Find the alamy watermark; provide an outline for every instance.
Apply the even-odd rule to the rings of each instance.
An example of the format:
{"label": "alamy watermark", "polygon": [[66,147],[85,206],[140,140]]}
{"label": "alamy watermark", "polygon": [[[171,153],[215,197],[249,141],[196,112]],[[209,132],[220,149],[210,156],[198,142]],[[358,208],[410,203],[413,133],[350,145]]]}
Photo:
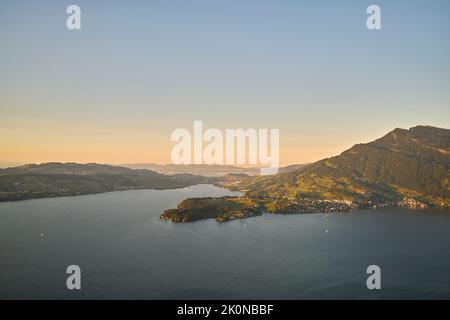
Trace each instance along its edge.
{"label": "alamy watermark", "polygon": [[366,285],[369,290],[380,290],[381,288],[381,268],[377,265],[370,265],[369,267],[368,265],[366,272],[370,275],[366,281]]}
{"label": "alamy watermark", "polygon": [[81,28],[81,10],[79,6],[77,5],[71,5],[67,7],[66,12],[69,15],[66,20],[66,27],[70,30],[80,30]]}
{"label": "alamy watermark", "polygon": [[193,130],[193,134],[187,129],[183,128],[179,128],[173,131],[171,135],[171,141],[179,142],[172,148],[171,155],[172,163],[187,165],[192,164],[225,165],[247,165],[260,166],[261,175],[276,174],[279,168],[279,129],[226,129],[225,132],[215,128],[210,128],[203,131],[203,121],[194,121]]}
{"label": "alamy watermark", "polygon": [[71,265],[67,267],[66,272],[66,273],[71,275],[67,278],[66,283],[67,289],[72,290],[77,289],[75,290],[80,290],[81,288],[81,270],[79,266],[77,265]]}
{"label": "alamy watermark", "polygon": [[367,9],[366,13],[370,15],[367,19],[366,24],[368,29],[371,30],[379,30],[382,28],[381,25],[381,10],[379,6],[377,5],[370,5]]}
{"label": "alamy watermark", "polygon": [[[66,18],[66,27],[70,30],[81,30],[81,8],[77,5],[72,4],[66,8],[66,13],[70,15]],[[366,21],[366,25],[369,30],[381,30],[381,10],[379,6],[374,4],[367,7],[366,13],[370,15]]]}

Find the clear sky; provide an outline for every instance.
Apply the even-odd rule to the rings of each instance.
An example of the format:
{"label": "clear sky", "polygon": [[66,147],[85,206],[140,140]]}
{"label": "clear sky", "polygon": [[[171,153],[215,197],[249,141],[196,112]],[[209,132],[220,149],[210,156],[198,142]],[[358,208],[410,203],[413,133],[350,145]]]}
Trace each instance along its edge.
{"label": "clear sky", "polygon": [[[356,143],[372,141],[397,127],[407,128],[421,124],[450,128],[450,1],[392,1],[215,0],[107,1],[30,1],[17,0],[0,2],[0,161],[23,162],[65,161],[111,163],[151,162],[170,163],[171,133],[176,128],[192,128],[194,120],[202,120],[207,128],[280,128],[281,164],[309,162],[337,154]],[[82,11],[82,30],[70,31],[65,27],[67,5],[78,4]],[[370,31],[366,28],[366,8],[371,4],[380,5],[382,14],[382,30]]]}

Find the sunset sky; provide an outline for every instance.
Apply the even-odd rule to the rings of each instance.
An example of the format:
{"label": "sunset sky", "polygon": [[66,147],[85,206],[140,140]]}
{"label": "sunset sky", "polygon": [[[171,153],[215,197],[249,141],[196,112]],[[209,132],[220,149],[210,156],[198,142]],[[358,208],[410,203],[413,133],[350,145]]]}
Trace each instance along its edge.
{"label": "sunset sky", "polygon": [[[376,1],[382,11],[382,30],[370,31],[366,28],[366,9],[374,1],[267,1],[263,0],[123,1],[19,1],[0,2],[0,162],[46,162],[51,161],[113,163],[170,163],[170,133],[177,128],[192,129],[194,120],[202,120],[206,128],[280,128],[281,164],[304,163],[335,155],[357,143],[371,141],[398,127],[407,128],[421,124],[450,128],[450,1]],[[66,28],[66,6],[78,4],[82,11],[82,30],[72,32]]]}

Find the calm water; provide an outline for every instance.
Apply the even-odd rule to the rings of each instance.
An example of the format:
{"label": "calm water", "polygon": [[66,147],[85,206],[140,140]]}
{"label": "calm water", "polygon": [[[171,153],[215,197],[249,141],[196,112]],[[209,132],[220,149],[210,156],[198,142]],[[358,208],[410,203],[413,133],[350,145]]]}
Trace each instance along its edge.
{"label": "calm water", "polygon": [[[118,192],[77,197],[33,200],[0,204],[0,298],[122,298],[157,299],[161,298],[188,299],[205,298],[246,299],[359,298],[450,298],[450,214],[438,211],[415,211],[403,209],[362,210],[347,214],[324,215],[267,215],[243,221],[219,224],[213,220],[181,225],[158,221],[159,213],[188,197],[232,195],[229,191],[206,185],[201,185],[179,190],[157,191],[150,190]],[[366,289],[366,267],[372,264],[378,264],[382,270],[382,290],[375,292]],[[82,291],[70,291],[66,289],[66,267],[72,264],[80,265],[82,272]]]}

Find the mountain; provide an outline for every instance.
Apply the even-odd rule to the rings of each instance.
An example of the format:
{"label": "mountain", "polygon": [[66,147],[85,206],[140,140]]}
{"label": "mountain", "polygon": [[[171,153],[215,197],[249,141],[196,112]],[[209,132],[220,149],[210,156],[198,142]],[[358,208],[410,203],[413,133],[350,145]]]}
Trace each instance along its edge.
{"label": "mountain", "polygon": [[[251,176],[256,176],[260,174],[260,168],[254,167],[250,167],[246,168],[229,165],[200,165],[194,164],[186,165],[164,164],[148,164],[145,163],[141,164],[123,164],[124,167],[135,169],[145,169],[154,171],[160,173],[169,175],[185,173],[205,176],[206,177],[216,177],[225,176],[231,174],[243,174]],[[296,164],[279,168],[279,172],[291,172],[296,170],[305,166],[304,164]]]}
{"label": "mountain", "polygon": [[51,163],[35,164],[29,164],[16,167],[10,167],[0,171],[0,176],[4,175],[29,174],[54,175],[58,174],[71,175],[128,175],[126,174],[135,175],[154,176],[158,176],[158,173],[147,170],[134,170],[124,167],[92,163],[87,164],[71,163],[67,163],[49,162]]}
{"label": "mountain", "polygon": [[193,164],[187,165],[165,164],[125,164],[122,166],[134,169],[145,169],[155,171],[159,173],[170,175],[186,173],[190,174],[201,175],[207,177],[214,177],[223,176],[229,174],[243,174],[250,175],[254,176],[259,174],[259,168],[254,167],[248,168],[238,167],[230,165],[201,165]]}
{"label": "mountain", "polygon": [[292,164],[294,165],[289,165],[284,167],[280,167],[278,171],[278,173],[285,173],[294,172],[299,170],[303,170],[307,168],[310,164]]}
{"label": "mountain", "polygon": [[197,198],[187,199],[180,203],[177,208],[165,210],[160,218],[176,222],[186,222],[214,218],[220,222],[248,218],[265,212],[290,214],[295,213],[336,212],[345,212],[355,208],[386,206],[426,207],[436,205],[449,206],[450,150],[450,130],[424,126],[418,126],[408,130],[396,129],[379,139],[369,143],[357,145],[337,156],[299,167],[293,171],[283,172],[273,176],[245,177],[230,177],[221,184],[231,189],[245,192],[243,197]]}
{"label": "mountain", "polygon": [[201,183],[209,183],[204,177],[185,174],[168,176],[148,170],[138,170],[117,166],[97,164],[59,163],[46,163],[42,164],[33,164],[4,169],[0,169],[0,201],[10,201],[27,199],[100,193],[104,192],[135,189],[167,189],[180,188]]}
{"label": "mountain", "polygon": [[[390,205],[402,202],[410,206],[435,205],[450,205],[449,195],[450,163],[450,130],[426,126],[418,126],[408,130],[396,129],[381,138],[369,143],[356,145],[338,156],[305,165],[296,165],[280,168],[280,173],[272,176],[252,176],[245,174],[246,170],[256,170],[230,166],[180,166],[172,165],[162,166],[176,172],[209,172],[213,177],[206,177],[184,173],[180,174],[166,175],[150,170],[98,164],[57,163],[33,164],[10,168],[0,169],[0,201],[8,201],[35,198],[75,195],[134,189],[161,189],[180,188],[199,183],[212,183],[232,189],[244,191],[247,199],[265,199],[264,207],[276,212],[281,202],[287,211],[300,210],[314,210],[318,203],[331,210],[338,204],[361,206],[370,205]],[[318,199],[323,202],[313,202]],[[240,200],[233,200],[240,204]]]}
{"label": "mountain", "polygon": [[18,166],[23,165],[23,163],[15,162],[0,162],[0,169],[13,167],[17,167]]}
{"label": "mountain", "polygon": [[399,201],[405,197],[409,197],[432,204],[449,203],[450,135],[450,130],[426,126],[418,126],[408,130],[402,129],[396,129],[379,139],[369,143],[356,145],[338,156],[322,160],[295,171],[270,177],[260,177],[246,181],[242,184],[248,191],[249,196],[286,198],[295,199],[302,198],[347,199],[355,201],[370,201],[374,202]]}

